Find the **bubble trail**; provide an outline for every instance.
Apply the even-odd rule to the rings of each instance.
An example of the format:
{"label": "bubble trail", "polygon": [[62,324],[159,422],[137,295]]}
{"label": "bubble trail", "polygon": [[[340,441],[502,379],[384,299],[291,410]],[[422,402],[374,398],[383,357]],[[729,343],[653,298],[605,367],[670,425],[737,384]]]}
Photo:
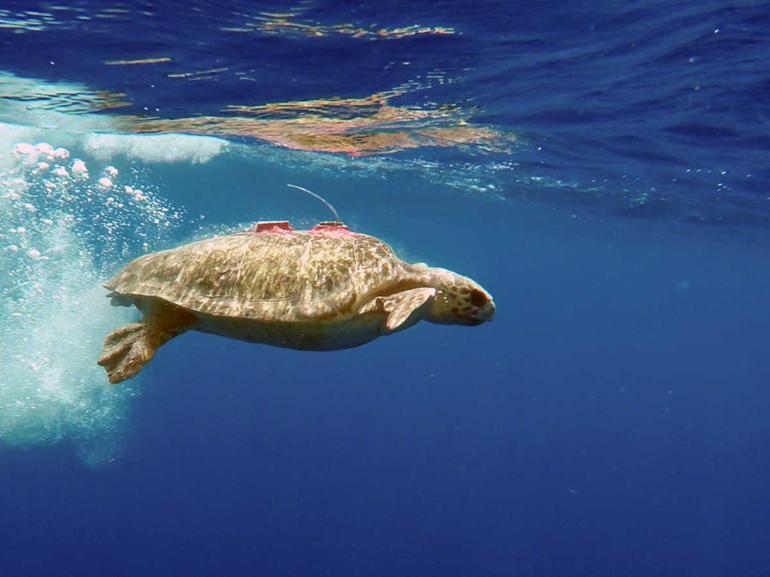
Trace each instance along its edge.
{"label": "bubble trail", "polygon": [[68,150],[45,143],[22,142],[11,145],[0,143],[0,367],[0,450],[16,447],[24,448],[68,440],[87,464],[97,465],[116,457],[134,388],[109,386],[96,362],[104,335],[128,319],[130,313],[110,307],[101,284],[117,264],[146,250],[149,244],[163,240],[183,216],[158,197],[150,185],[125,179],[115,166],[88,165],[87,159],[73,158]]}

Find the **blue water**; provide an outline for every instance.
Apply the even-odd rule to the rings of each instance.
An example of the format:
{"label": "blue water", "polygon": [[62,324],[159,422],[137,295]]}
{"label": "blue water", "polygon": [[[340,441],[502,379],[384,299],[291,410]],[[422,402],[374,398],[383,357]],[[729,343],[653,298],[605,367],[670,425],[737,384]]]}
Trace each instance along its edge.
{"label": "blue water", "polygon": [[[216,3],[3,2],[0,10],[0,577],[187,575],[765,577],[770,574],[770,392],[770,305],[770,140],[770,18],[767,3],[658,1],[590,3],[400,2]],[[285,186],[294,182],[326,196],[353,229],[383,238],[405,259],[449,268],[476,279],[496,298],[495,321],[475,328],[422,324],[356,349],[327,353],[290,352],[191,332],[168,343],[135,382],[111,387],[95,362],[104,336],[131,316],[110,306],[99,285],[134,256],[267,219],[288,219],[303,228],[330,217],[322,204]],[[279,143],[271,132],[229,134],[218,120],[203,133],[155,123],[152,135],[140,134],[138,119],[228,118],[234,107],[369,96],[389,91],[396,114],[428,110],[428,119],[398,119],[406,132],[460,126],[493,130],[505,144],[442,146],[420,132],[419,146],[380,152],[331,153]],[[29,156],[17,145],[44,143],[68,149],[69,158]],[[342,123],[367,115],[357,109],[331,113]],[[76,177],[73,159],[83,159],[90,174]],[[299,114],[309,133],[328,130]],[[269,121],[297,113],[270,108]],[[388,135],[395,129],[388,124],[363,128]]]}

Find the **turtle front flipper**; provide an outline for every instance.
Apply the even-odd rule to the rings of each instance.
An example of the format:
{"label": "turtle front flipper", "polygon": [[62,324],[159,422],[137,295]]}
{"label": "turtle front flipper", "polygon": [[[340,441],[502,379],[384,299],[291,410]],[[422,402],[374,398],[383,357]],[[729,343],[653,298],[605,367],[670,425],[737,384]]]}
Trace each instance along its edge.
{"label": "turtle front flipper", "polygon": [[96,363],[105,368],[110,383],[116,384],[134,377],[152,358],[157,350],[170,339],[186,331],[194,322],[192,315],[178,314],[174,311],[156,309],[143,317],[142,322],[132,323],[118,329],[109,334],[105,339],[102,354]]}
{"label": "turtle front flipper", "polygon": [[385,297],[378,297],[368,306],[361,310],[365,313],[377,310],[385,314],[385,322],[382,331],[387,334],[408,328],[423,318],[427,310],[431,305],[437,289],[424,287],[402,291]]}

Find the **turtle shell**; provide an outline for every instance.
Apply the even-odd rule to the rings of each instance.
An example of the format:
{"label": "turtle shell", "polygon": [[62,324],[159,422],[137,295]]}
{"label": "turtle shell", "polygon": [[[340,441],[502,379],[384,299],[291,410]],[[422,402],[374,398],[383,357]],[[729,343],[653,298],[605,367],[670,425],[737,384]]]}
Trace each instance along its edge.
{"label": "turtle shell", "polygon": [[374,237],[347,232],[343,234],[313,230],[270,233],[249,232],[211,238],[181,246],[175,249],[147,254],[133,261],[106,284],[116,304],[133,304],[142,299],[158,298],[193,311],[219,317],[284,322],[319,320],[349,315],[378,294],[386,294],[404,278],[407,265],[398,259],[388,245]]}

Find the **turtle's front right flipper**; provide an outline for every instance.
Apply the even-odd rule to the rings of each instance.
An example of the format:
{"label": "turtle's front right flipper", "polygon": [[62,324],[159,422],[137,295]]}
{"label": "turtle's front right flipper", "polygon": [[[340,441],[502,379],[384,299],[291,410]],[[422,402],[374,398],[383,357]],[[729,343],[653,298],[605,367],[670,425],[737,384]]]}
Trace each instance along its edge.
{"label": "turtle's front right flipper", "polygon": [[425,309],[429,307],[436,293],[436,289],[424,287],[404,291],[382,298],[382,307],[387,315],[385,322],[385,328],[388,333],[404,329],[414,324],[424,316]]}

